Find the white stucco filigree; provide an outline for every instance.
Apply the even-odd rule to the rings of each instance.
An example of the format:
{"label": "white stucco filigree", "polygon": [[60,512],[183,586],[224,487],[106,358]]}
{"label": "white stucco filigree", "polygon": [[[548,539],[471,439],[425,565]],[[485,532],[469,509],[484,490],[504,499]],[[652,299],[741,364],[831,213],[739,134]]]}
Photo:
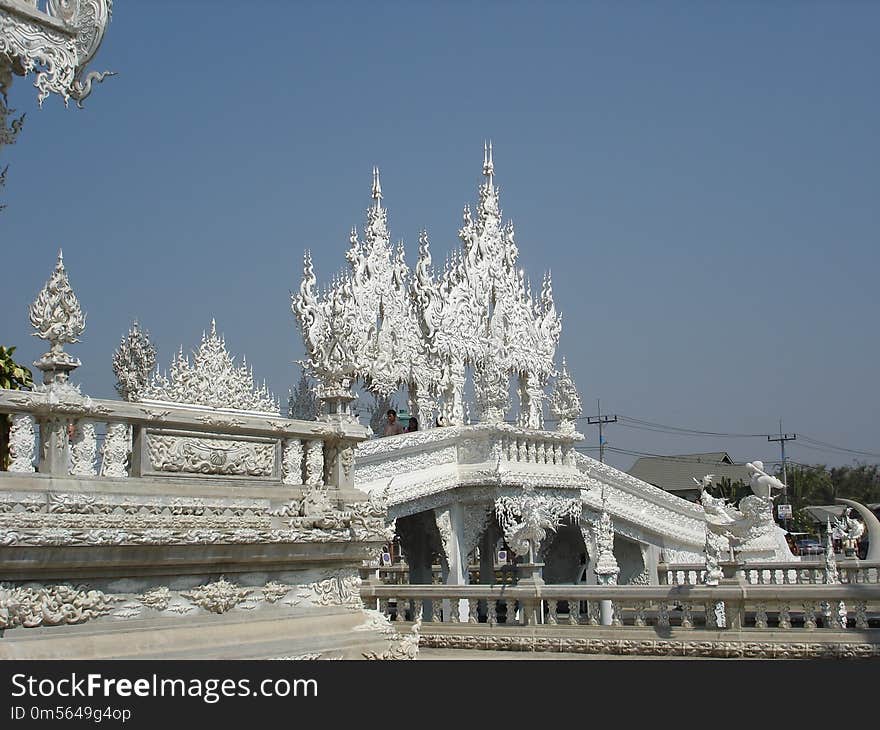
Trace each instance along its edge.
{"label": "white stucco filigree", "polygon": [[182,346],[170,368],[170,375],[155,373],[140,395],[139,400],[145,403],[178,404],[235,410],[274,416],[280,415],[280,405],[264,383],[259,387],[255,386],[253,372],[244,359],[241,365],[235,365],[235,358],[228,353],[224,338],[217,334],[216,323],[212,320],[210,334],[203,333],[199,348],[193,354],[193,364],[183,353]]}
{"label": "white stucco filigree", "polygon": [[71,97],[81,106],[82,102],[91,92],[93,83],[100,82],[113,73],[84,70],[100,46],[111,17],[112,0],[47,0],[43,11],[34,0],[29,4],[22,2],[0,5],[0,54],[14,60],[18,73],[27,74],[35,72],[34,86],[38,89],[38,101],[40,105],[52,93],[60,94],[66,105]]}
{"label": "white stucco filigree", "polygon": [[112,366],[117,379],[115,389],[124,400],[136,400],[146,387],[157,364],[156,350],[150,339],[149,333],[141,329],[137,321],[134,321],[127,335],[122,338],[119,346],[113,355]]}

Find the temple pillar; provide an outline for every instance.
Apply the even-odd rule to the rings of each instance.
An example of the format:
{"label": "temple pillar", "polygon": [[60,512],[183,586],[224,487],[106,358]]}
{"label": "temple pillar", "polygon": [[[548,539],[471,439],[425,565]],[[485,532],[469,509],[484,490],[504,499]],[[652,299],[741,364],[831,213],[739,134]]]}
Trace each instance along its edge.
{"label": "temple pillar", "polygon": [[[454,504],[434,510],[437,527],[439,531],[446,560],[446,569],[443,576],[445,585],[469,585],[469,577],[467,559],[467,550],[464,532],[465,523],[464,509],[461,504]],[[459,604],[459,616],[466,620],[468,607],[467,599],[460,599]],[[444,609],[448,616],[449,601],[444,600]]]}
{"label": "temple pillar", "polygon": [[[409,568],[409,583],[413,585],[431,585],[433,581],[432,566],[432,559],[435,553],[432,541],[432,530],[428,529],[426,517],[431,517],[427,512],[397,519],[397,534]],[[430,621],[432,616],[431,601],[425,600],[422,607],[423,621]]]}

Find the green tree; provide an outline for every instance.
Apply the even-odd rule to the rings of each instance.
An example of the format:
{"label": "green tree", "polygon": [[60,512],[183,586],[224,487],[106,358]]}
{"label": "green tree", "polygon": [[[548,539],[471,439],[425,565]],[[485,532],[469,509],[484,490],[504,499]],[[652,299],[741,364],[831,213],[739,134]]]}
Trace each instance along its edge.
{"label": "green tree", "polygon": [[[0,346],[0,389],[9,389],[14,390],[29,389],[33,387],[32,373],[30,369],[15,362],[12,356],[16,348]],[[11,422],[11,417],[7,414],[0,414],[0,469],[4,470],[8,469],[9,457],[8,441]]]}
{"label": "green tree", "polygon": [[[880,501],[880,465],[858,463],[854,465],[829,468],[825,465],[813,465],[789,464],[787,468],[788,486],[788,495],[792,505],[794,530],[812,532],[816,529],[813,520],[803,509],[808,506],[825,505],[833,505],[837,497],[847,498],[866,504]],[[781,470],[776,474],[781,478]]]}

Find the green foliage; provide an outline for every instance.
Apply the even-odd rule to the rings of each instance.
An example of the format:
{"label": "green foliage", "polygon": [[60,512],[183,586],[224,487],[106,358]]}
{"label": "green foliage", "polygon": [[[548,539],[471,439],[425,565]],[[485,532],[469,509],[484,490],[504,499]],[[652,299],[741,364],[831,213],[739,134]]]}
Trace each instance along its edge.
{"label": "green foliage", "polygon": [[[793,508],[793,529],[797,531],[814,532],[815,524],[810,516],[803,511],[803,507],[821,505],[833,505],[835,498],[840,497],[854,500],[864,504],[880,502],[880,465],[857,463],[851,466],[828,467],[824,465],[788,465],[787,472],[789,500]],[[776,475],[781,478],[781,468]]]}
{"label": "green foliage", "polygon": [[[0,388],[16,390],[33,388],[33,380],[31,370],[15,362],[12,356],[16,348],[0,346]],[[9,415],[0,414],[0,469],[7,470],[9,461],[8,444],[9,429],[11,424]]]}
{"label": "green foliage", "polygon": [[730,503],[736,503],[743,497],[751,494],[751,490],[748,484],[741,480],[733,481],[728,477],[720,477],[713,485],[710,491],[714,496],[726,498]]}
{"label": "green foliage", "polygon": [[0,346],[0,388],[7,389],[28,389],[33,387],[33,379],[31,370],[28,368],[15,362],[12,356],[16,348]]}

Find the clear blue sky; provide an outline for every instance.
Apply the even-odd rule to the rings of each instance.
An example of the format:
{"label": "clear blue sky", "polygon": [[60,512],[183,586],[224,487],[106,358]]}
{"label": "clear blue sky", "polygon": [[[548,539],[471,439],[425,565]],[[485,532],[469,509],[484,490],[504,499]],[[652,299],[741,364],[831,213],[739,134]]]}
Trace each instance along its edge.
{"label": "clear blue sky", "polygon": [[[30,332],[25,309],[48,276],[59,245],[88,318],[83,343],[68,348],[85,363],[77,373],[86,393],[112,396],[111,354],[135,316],[150,330],[166,365],[179,345],[193,346],[214,315],[233,353],[244,353],[279,395],[295,380],[302,346],[287,294],[300,283],[302,251],[309,246],[322,279],[341,267],[351,225],[362,226],[373,164],[380,166],[393,237],[403,239],[414,263],[419,228],[428,227],[437,258],[456,244],[462,206],[476,197],[484,138],[493,138],[504,213],[515,221],[522,262],[534,282],[549,268],[565,323],[561,343],[586,404],[646,420],[724,432],[770,432],[783,417],[785,429],[835,444],[880,453],[878,254],[880,4],[867,2],[390,3],[174,2],[120,0],[95,66],[120,72],[95,90],[82,112],[51,97],[39,111],[31,80],[15,78],[9,102],[28,115],[17,145],[2,151],[9,170],[0,222],[3,296],[0,342],[18,345],[20,359],[29,363],[45,348]],[[607,431],[610,445],[658,454],[728,449],[736,459],[778,458],[778,449],[762,440],[675,437],[615,425]],[[799,440],[789,450],[797,462],[849,463],[849,456],[809,450]],[[614,453],[610,461],[627,468],[633,457]],[[595,429],[585,426],[589,446],[597,444]]]}

